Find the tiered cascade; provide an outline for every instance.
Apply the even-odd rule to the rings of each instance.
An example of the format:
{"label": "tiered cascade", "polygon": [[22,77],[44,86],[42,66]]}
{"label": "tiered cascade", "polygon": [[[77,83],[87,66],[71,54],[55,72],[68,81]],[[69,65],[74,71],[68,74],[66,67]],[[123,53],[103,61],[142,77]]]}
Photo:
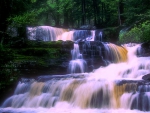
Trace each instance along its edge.
{"label": "tiered cascade", "polygon": [[69,64],[69,72],[72,73],[84,73],[86,70],[86,65],[87,65],[85,60],[83,58],[81,53],[80,55],[79,45],[78,44],[74,44],[74,48],[71,52],[72,55],[72,59]]}
{"label": "tiered cascade", "polygon": [[[137,53],[140,49],[141,45],[139,44],[131,45],[125,44],[127,45],[118,46],[114,44],[110,43],[102,42],[101,37],[103,33],[99,33],[99,41],[93,42],[87,39],[97,39],[95,35],[88,34],[83,38],[78,38],[79,36],[75,35],[77,39],[75,45],[74,43],[74,48],[71,52],[72,56],[69,66],[70,74],[64,75],[41,76],[36,79],[23,79],[19,82],[13,95],[6,100],[1,107],[2,107],[4,112],[8,110],[14,112],[20,109],[24,111],[31,109],[38,113],[37,109],[45,108],[47,113],[48,112],[58,113],[58,107],[61,112],[68,112],[74,113],[73,110],[77,112],[86,112],[90,111],[94,113],[99,112],[108,112],[112,111],[125,112],[133,112],[150,111],[150,85],[149,81],[142,80],[143,76],[150,73],[150,57],[137,57]],[[88,61],[85,60],[85,58],[90,58],[88,57],[100,59],[96,61],[99,62],[104,61],[104,66],[100,66],[97,68],[93,68],[92,72],[86,72],[86,67],[88,67]],[[77,30],[72,32],[78,32]],[[93,32],[92,30],[88,32]],[[79,44],[78,46],[77,41]]]}

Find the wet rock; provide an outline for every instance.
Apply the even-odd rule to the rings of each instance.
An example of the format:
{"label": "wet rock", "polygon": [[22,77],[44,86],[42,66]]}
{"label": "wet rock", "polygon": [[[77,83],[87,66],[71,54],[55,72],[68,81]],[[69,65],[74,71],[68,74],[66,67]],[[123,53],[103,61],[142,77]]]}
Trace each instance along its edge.
{"label": "wet rock", "polygon": [[146,74],[148,75],[144,75],[142,78],[143,80],[147,80],[150,81],[150,74]]}
{"label": "wet rock", "polygon": [[40,82],[45,82],[51,80],[57,80],[55,81],[59,80],[62,80],[71,78],[78,79],[76,78],[81,78],[81,79],[85,78],[86,74],[84,75],[85,74],[81,74],[77,73],[79,74],[73,74],[59,75],[42,75],[36,78],[37,81]]}
{"label": "wet rock", "polygon": [[110,42],[116,44],[117,40],[118,42],[119,33],[121,28],[119,27],[110,27],[112,28],[108,28],[102,29],[103,33],[103,40],[104,38],[103,42],[104,41]]}
{"label": "wet rock", "polygon": [[91,25],[82,25],[80,28],[80,29],[85,30],[96,29],[96,27]]}
{"label": "wet rock", "polygon": [[19,54],[16,59],[16,64],[18,68],[21,72],[22,74],[27,76],[32,73],[32,75],[36,75],[36,76],[42,73],[44,74],[51,73],[61,73],[61,72],[66,75],[68,66],[70,59],[71,61],[71,51],[73,48],[73,46],[74,42],[70,41],[54,41],[52,42],[28,41],[25,47],[17,51],[17,54]]}
{"label": "wet rock", "polygon": [[137,53],[138,56],[141,57],[145,57],[150,56],[150,42],[144,42],[146,43],[142,43],[140,48],[138,48]]}

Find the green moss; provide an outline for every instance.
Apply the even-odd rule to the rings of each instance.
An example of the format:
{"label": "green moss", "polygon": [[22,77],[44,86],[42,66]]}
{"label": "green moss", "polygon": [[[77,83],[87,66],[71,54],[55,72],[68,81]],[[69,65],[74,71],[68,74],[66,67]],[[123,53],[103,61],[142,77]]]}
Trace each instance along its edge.
{"label": "green moss", "polygon": [[46,42],[40,41],[36,41],[29,40],[25,42],[27,43],[26,44],[25,48],[61,48],[65,46],[69,46],[67,47],[72,48],[73,46],[73,42],[71,41],[65,41],[65,42],[61,40],[55,41],[50,41]]}
{"label": "green moss", "polygon": [[17,81],[20,76],[27,72],[30,73],[37,72],[37,74],[40,70],[44,70],[53,72],[53,73],[57,71],[56,69],[60,68],[59,66],[65,61],[63,60],[68,60],[70,57],[70,50],[71,50],[73,46],[73,42],[69,41],[68,42],[64,42],[60,40],[59,41],[47,42],[42,42],[26,40],[25,42],[21,40],[22,41],[16,41],[21,39],[18,37],[16,38],[18,39],[12,42],[8,45],[4,47],[4,45],[0,45],[0,53],[1,51],[0,57],[1,65],[0,75],[3,75],[1,76],[0,77],[0,92],[5,91],[6,88],[10,86]]}
{"label": "green moss", "polygon": [[25,48],[19,51],[19,53],[23,55],[32,56],[36,56],[41,57],[46,56],[52,58],[53,58],[57,57],[57,53],[58,54],[60,50],[56,48],[57,49],[53,48]]}
{"label": "green moss", "polygon": [[30,40],[26,42],[26,47],[29,48],[35,47],[38,48],[61,48],[63,41],[50,41],[46,42],[40,41],[32,41]]}
{"label": "green moss", "polygon": [[40,67],[56,66],[61,64],[62,62],[63,61],[58,59],[69,58],[70,54],[70,52],[68,53],[66,53],[65,49],[62,48],[70,49],[68,48],[72,49],[71,48],[70,44],[71,46],[73,43],[71,41],[66,44],[62,45],[63,41],[47,42],[28,41],[27,45],[28,44],[31,46],[27,46],[25,47],[20,49],[16,49],[15,62],[16,63],[23,65],[25,67],[29,67],[27,66],[33,65],[31,66],[35,68]]}

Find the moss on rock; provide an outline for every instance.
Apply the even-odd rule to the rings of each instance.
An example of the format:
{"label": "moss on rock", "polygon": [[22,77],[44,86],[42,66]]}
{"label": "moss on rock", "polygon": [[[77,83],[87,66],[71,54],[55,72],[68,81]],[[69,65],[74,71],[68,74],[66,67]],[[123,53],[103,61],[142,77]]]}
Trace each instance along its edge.
{"label": "moss on rock", "polygon": [[[67,72],[67,67],[69,62],[71,58],[71,54],[70,52],[73,48],[73,42],[71,41],[65,41],[67,42],[61,41],[45,42],[31,41],[27,41],[24,47],[23,47],[19,49],[15,49],[15,61],[14,61],[19,68],[22,72],[34,70],[36,69],[37,72],[44,69],[45,71],[48,70],[48,71],[52,70],[54,74],[55,69],[58,70],[63,68],[63,71]],[[56,70],[55,74],[57,72]]]}

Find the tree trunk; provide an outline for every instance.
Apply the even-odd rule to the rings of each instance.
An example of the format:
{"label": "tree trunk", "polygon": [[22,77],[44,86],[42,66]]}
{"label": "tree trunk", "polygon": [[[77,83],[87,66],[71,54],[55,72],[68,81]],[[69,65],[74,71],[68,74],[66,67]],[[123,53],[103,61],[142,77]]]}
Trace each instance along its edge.
{"label": "tree trunk", "polygon": [[123,24],[124,20],[123,14],[124,12],[124,5],[122,1],[123,0],[120,0],[118,6],[118,17],[119,25],[121,26]]}
{"label": "tree trunk", "polygon": [[62,26],[67,27],[68,27],[68,20],[69,22],[68,17],[68,12],[66,11],[64,11],[64,25]]}
{"label": "tree trunk", "polygon": [[103,24],[103,19],[104,21],[103,17],[104,19],[104,3],[102,3],[102,9],[101,7],[102,12],[101,10],[102,14],[101,19],[101,24]]}
{"label": "tree trunk", "polygon": [[10,11],[11,7],[9,6],[13,4],[10,3],[13,1],[9,0],[0,0],[0,42],[3,41],[3,37],[6,37],[7,34],[6,33],[8,25],[7,18],[9,17],[11,9]]}
{"label": "tree trunk", "polygon": [[95,0],[95,10],[96,8],[95,12],[96,10],[95,14],[96,12],[97,21],[97,25],[101,24],[100,23],[100,10],[99,5],[97,1],[98,0]]}
{"label": "tree trunk", "polygon": [[98,24],[97,23],[97,19],[96,10],[95,4],[96,6],[95,1],[96,0],[93,0],[93,4],[94,14],[94,25]]}
{"label": "tree trunk", "polygon": [[85,25],[85,0],[82,0],[82,25]]}

